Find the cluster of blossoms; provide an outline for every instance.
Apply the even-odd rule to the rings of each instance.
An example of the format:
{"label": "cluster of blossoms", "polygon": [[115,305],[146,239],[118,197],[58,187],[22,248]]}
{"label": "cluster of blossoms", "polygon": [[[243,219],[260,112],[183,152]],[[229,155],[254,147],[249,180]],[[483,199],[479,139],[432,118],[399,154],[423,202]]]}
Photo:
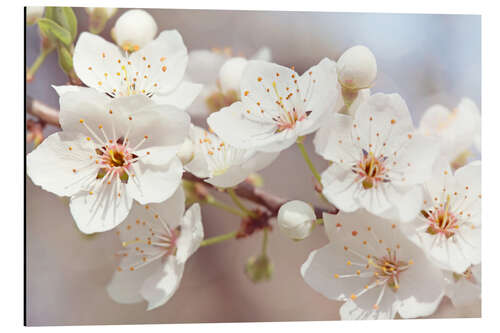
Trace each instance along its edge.
{"label": "cluster of blossoms", "polygon": [[[299,199],[282,204],[277,217],[278,228],[295,241],[308,237],[317,225],[323,224],[329,243],[310,254],[300,271],[305,282],[313,289],[331,299],[345,302],[340,311],[341,319],[390,319],[396,317],[411,318],[432,315],[446,294],[458,306],[480,298],[481,174],[480,161],[466,162],[474,149],[479,150],[481,116],[472,100],[463,99],[454,111],[439,105],[433,106],[424,114],[419,127],[415,127],[406,103],[399,94],[370,93],[377,71],[375,56],[365,46],[356,46],[346,51],[336,62],[327,57],[301,74],[292,69],[270,62],[270,51],[265,47],[249,60],[221,50],[199,50],[188,54],[180,34],[174,30],[161,32],[155,40],[157,25],[144,11],[129,11],[119,18],[114,29],[116,45],[86,31],[80,35],[73,54],[74,71],[86,86],[58,86],[61,132],[49,136],[27,158],[28,174],[34,183],[57,195],[70,197],[70,210],[78,228],[86,234],[114,230],[125,248],[117,254],[121,260],[108,287],[108,294],[118,303],[148,302],[148,309],[156,308],[169,300],[179,286],[186,261],[202,245],[204,236],[199,203],[194,203],[186,210],[187,195],[182,186],[183,173],[188,172],[214,187],[228,190],[243,182],[253,173],[270,165],[283,151],[297,142],[315,176],[321,197],[340,211],[317,216],[313,207]],[[314,133],[315,151],[332,164],[320,174],[311,163],[302,143],[305,136]],[[191,124],[191,116],[201,119],[207,116],[207,128]],[[247,219],[259,219],[260,215],[249,212]],[[132,29],[134,21],[144,29]]]}

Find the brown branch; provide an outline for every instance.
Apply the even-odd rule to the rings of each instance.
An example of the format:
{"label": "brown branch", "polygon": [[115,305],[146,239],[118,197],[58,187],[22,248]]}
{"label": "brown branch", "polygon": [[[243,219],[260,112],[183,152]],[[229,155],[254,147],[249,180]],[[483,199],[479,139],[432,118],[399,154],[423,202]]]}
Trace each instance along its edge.
{"label": "brown branch", "polygon": [[[290,199],[283,198],[256,187],[247,181],[245,181],[236,186],[234,189],[238,196],[266,208],[270,212],[273,217],[277,216],[280,207]],[[336,214],[340,211],[333,204],[330,209],[315,206],[314,208],[317,218],[321,218],[324,212]],[[199,182],[208,187],[214,188],[212,185],[205,182],[191,173],[185,172],[183,176],[183,179],[195,182]]]}
{"label": "brown branch", "polygon": [[55,126],[60,127],[59,118],[59,111],[37,100],[30,97],[31,96],[26,96],[26,112],[38,118],[44,122]]}
{"label": "brown branch", "polygon": [[[290,199],[283,198],[256,187],[249,182],[245,181],[236,186],[234,190],[238,196],[265,208],[270,212],[272,216],[277,216],[280,207]],[[47,123],[56,126],[60,127],[59,120],[59,111],[44,104],[28,96],[27,97],[27,113],[37,117]],[[208,187],[214,188],[212,185],[205,182],[191,173],[185,172],[182,179],[200,183]],[[329,209],[318,207],[314,207],[317,218],[321,218],[324,212],[335,214],[339,211],[334,205]]]}

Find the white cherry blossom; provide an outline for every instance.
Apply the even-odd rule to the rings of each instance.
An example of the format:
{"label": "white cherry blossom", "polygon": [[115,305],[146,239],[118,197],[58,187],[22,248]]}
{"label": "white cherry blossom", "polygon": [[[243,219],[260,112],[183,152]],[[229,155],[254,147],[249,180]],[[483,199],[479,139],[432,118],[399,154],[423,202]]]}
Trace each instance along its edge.
{"label": "white cherry blossom", "polygon": [[455,307],[460,307],[467,306],[480,299],[481,297],[481,264],[477,265],[474,265],[470,267],[462,273],[446,271],[444,273],[445,280],[447,284],[445,290],[446,296],[449,297]]}
{"label": "white cherry blossom", "polygon": [[426,194],[421,212],[414,222],[403,227],[403,230],[411,240],[424,249],[428,256],[432,259],[442,268],[462,274],[470,265],[481,263],[481,165],[479,161],[472,162],[458,170],[453,174],[448,163],[440,158],[434,168],[434,175],[426,184]]}
{"label": "white cherry blossom", "polygon": [[475,103],[471,99],[463,98],[460,102],[457,107],[450,111],[449,109],[439,104],[431,106],[423,115],[420,122],[419,131],[423,135],[435,137],[440,145],[440,155],[446,158],[450,163],[466,152],[467,156],[472,153],[468,150],[474,147],[479,150],[480,146],[481,118],[479,110]]}
{"label": "white cherry blossom", "polygon": [[[75,47],[73,61],[76,74],[86,85],[99,91],[112,98],[135,95],[145,95],[159,104],[171,105],[181,109],[186,109],[193,101],[201,91],[202,85],[189,82],[184,79],[185,72],[188,60],[187,51],[180,34],[175,30],[169,30],[161,33],[156,39],[137,51],[130,54],[126,51],[96,35],[85,32],[81,34]],[[55,87],[60,96],[69,91],[78,91],[86,88],[74,86],[61,86]]]}
{"label": "white cherry blossom", "polygon": [[57,195],[71,197],[70,206],[71,212],[79,229],[86,234],[110,230],[124,220],[130,211],[133,199],[143,204],[151,202],[162,202],[171,196],[180,184],[183,170],[176,153],[189,133],[189,116],[183,111],[167,106],[159,106],[143,95],[111,99],[93,89],[86,89],[76,92],[65,93],[60,99],[60,121],[63,131],[51,135],[36,149],[27,156],[27,173],[35,184]]}
{"label": "white cherry blossom", "polygon": [[224,140],[238,148],[253,149],[270,152],[277,152],[289,147],[301,136],[314,132],[320,125],[324,115],[331,109],[337,99],[338,92],[336,83],[337,79],[335,62],[325,58],[317,65],[312,67],[300,76],[292,69],[275,64],[259,61],[250,61],[243,74],[241,82],[241,102],[235,102],[230,106],[210,115],[207,121],[210,127]]}
{"label": "white cherry blossom", "polygon": [[340,310],[341,319],[393,319],[398,312],[402,318],[412,318],[431,315],[435,311],[443,296],[445,284],[441,271],[428,260],[422,251],[411,242],[400,232],[397,224],[374,216],[362,209],[353,213],[323,214],[326,231],[330,241],[328,245],[312,252],[307,260],[302,266],[301,273],[306,283],[315,290],[331,300],[346,301]]}
{"label": "white cherry blossom", "polygon": [[376,215],[393,217],[404,222],[412,221],[419,212],[422,202],[422,184],[431,177],[433,164],[437,154],[437,148],[431,139],[415,133],[409,111],[403,99],[397,94],[379,94],[371,96],[361,103],[354,116],[335,114],[336,121],[332,121],[331,132],[327,145],[319,153],[326,159],[334,163],[322,174],[323,195],[342,211],[351,212],[361,207]]}
{"label": "white cherry blossom", "polygon": [[242,182],[252,173],[260,170],[266,167],[274,161],[277,157],[279,153],[263,153],[245,149],[238,149],[228,144],[215,135],[201,128],[191,125],[190,136],[194,146],[194,156],[191,162],[184,166],[186,170],[201,178],[206,178],[205,181],[215,186],[223,188],[232,187]]}
{"label": "white cherry blossom", "polygon": [[198,249],[204,236],[199,204],[194,204],[184,214],[185,200],[183,189],[179,187],[175,194],[164,203],[144,205],[134,204],[130,215],[118,228],[117,234],[122,242],[123,250],[116,254],[122,260],[107,287],[108,293],[113,300],[119,303],[125,304],[138,303],[145,299],[148,303],[147,309],[151,310],[164,304],[172,297],[178,288],[184,271],[184,266],[189,257]]}

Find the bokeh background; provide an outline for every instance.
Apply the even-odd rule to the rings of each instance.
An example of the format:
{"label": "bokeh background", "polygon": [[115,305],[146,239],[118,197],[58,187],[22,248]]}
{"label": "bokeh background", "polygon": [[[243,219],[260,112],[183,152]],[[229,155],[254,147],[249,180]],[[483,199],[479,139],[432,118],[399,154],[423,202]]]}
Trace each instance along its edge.
{"label": "bokeh background", "polygon": [[[258,234],[246,239],[226,242],[200,249],[188,262],[179,290],[166,305],[150,312],[145,311],[146,304],[124,305],[116,304],[108,297],[105,288],[117,264],[114,254],[121,246],[114,232],[86,237],[78,231],[71,217],[66,201],[35,186],[27,176],[26,181],[26,241],[27,325],[44,325],[235,322],[321,320],[337,320],[340,302],[330,301],[307,286],[301,278],[299,270],[311,250],[321,247],[328,241],[319,227],[311,237],[301,242],[292,242],[276,229],[270,233],[269,253],[275,266],[273,280],[255,285],[242,273],[248,257],[259,253],[262,235]],[[167,29],[177,29],[183,37],[188,50],[232,47],[234,54],[251,55],[263,45],[271,49],[273,62],[294,67],[300,73],[326,56],[336,60],[346,48],[359,44],[367,45],[376,56],[379,72],[373,92],[398,92],[406,101],[417,125],[424,110],[433,104],[439,103],[451,108],[457,105],[461,97],[471,97],[481,108],[481,17],[473,15],[447,15],[234,11],[153,9],[149,11],[156,20],[160,31]],[[281,196],[319,204],[312,187],[311,176],[297,149],[293,147],[283,152],[278,160],[262,172],[266,188]],[[56,54],[52,54],[39,69],[33,82],[27,85],[27,94],[58,109],[58,96],[50,86],[65,84],[68,79],[58,67]],[[234,216],[205,205],[202,209],[206,237],[235,230],[240,223]],[[481,310],[480,302],[464,308],[455,309],[446,297],[434,317],[479,317]],[[36,26],[26,28],[26,58],[28,67],[38,55],[40,40]],[[88,29],[88,17],[83,8],[75,8],[80,32]],[[124,10],[120,9],[109,22],[103,36],[110,40],[109,31]],[[326,169],[326,162],[313,155],[313,161],[320,170]],[[308,138],[305,144],[312,153],[312,139]],[[55,128],[46,128],[46,134],[53,132]]]}

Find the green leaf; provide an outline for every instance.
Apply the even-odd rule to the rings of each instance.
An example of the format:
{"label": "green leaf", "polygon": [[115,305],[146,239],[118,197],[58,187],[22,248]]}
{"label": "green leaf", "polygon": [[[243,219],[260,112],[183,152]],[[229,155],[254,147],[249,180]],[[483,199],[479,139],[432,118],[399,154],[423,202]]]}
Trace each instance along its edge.
{"label": "green leaf", "polygon": [[49,38],[53,40],[57,40],[61,41],[64,45],[70,45],[72,41],[72,37],[70,32],[55,22],[50,19],[46,18],[40,18],[38,22],[39,27],[43,34]]}
{"label": "green leaf", "polygon": [[71,7],[54,7],[54,21],[56,22],[71,33],[71,38],[73,42],[77,34],[77,19]]}
{"label": "green leaf", "polygon": [[73,61],[72,56],[70,52],[67,48],[62,45],[59,45],[57,49],[58,56],[60,68],[61,67],[65,73],[70,73],[73,69]]}

